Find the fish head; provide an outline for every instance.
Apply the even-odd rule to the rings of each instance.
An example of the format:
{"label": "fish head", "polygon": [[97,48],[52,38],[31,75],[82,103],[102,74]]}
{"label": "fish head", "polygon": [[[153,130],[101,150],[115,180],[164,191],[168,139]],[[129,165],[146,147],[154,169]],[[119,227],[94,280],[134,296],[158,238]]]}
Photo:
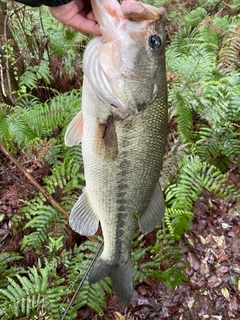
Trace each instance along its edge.
{"label": "fish head", "polygon": [[94,14],[100,26],[102,36],[94,39],[90,42],[86,50],[83,64],[85,73],[94,90],[101,100],[106,102],[112,115],[116,118],[124,119],[131,114],[139,113],[155,100],[161,91],[161,83],[166,82],[165,57],[165,43],[164,28],[162,22],[165,12],[165,8],[158,8],[133,0],[124,0],[121,4],[116,0],[92,0],[92,6]]}

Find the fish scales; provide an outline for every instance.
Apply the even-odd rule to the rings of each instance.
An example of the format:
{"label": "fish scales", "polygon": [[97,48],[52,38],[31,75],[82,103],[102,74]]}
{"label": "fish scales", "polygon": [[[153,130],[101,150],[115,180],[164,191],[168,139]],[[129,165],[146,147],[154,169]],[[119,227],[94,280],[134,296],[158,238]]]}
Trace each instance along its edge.
{"label": "fish scales", "polygon": [[[104,241],[104,248],[102,254],[93,267],[89,277],[89,282],[94,283],[105,277],[110,276],[114,290],[122,302],[127,305],[131,300],[133,288],[133,268],[131,258],[132,239],[137,223],[143,232],[150,232],[160,221],[164,213],[164,203],[160,185],[158,181],[166,142],[167,120],[167,90],[164,49],[164,33],[161,19],[163,10],[137,3],[142,8],[154,13],[155,19],[145,21],[145,15],[136,8],[136,2],[132,0],[124,0],[122,7],[114,0],[93,0],[92,4],[95,15],[102,29],[103,37],[93,39],[87,47],[84,58],[85,73],[82,94],[82,112],[72,121],[66,133],[65,140],[67,145],[72,145],[82,141],[82,150],[86,183],[86,187],[72,210],[70,218],[70,225],[77,232],[84,235],[95,234],[100,220]],[[108,10],[109,2],[117,12],[119,21],[120,29],[117,40],[109,35],[109,30],[105,31],[104,27],[110,14]],[[129,54],[128,59],[132,59],[116,66],[113,64],[119,60],[119,53],[123,51]],[[154,36],[161,45],[156,55],[149,47],[151,41],[155,42]],[[128,17],[136,20],[136,14],[138,22],[131,21],[123,15],[126,6],[128,10]],[[121,39],[126,32],[125,42]],[[128,26],[122,27],[123,22]]]}

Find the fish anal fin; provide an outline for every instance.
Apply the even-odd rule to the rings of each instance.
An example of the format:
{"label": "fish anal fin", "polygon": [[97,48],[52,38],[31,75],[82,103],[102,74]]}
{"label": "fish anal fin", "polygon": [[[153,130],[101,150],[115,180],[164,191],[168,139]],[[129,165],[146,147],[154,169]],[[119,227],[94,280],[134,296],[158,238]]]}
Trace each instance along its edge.
{"label": "fish anal fin", "polygon": [[117,137],[115,129],[114,121],[112,117],[108,117],[107,121],[105,123],[101,123],[98,119],[96,123],[95,138],[95,142],[96,140],[95,146],[97,155],[105,160],[115,160],[117,156],[118,152],[118,148]]}
{"label": "fish anal fin", "polygon": [[68,126],[67,130],[65,134],[65,143],[67,146],[71,146],[79,144],[81,141],[82,143],[83,127],[83,118],[82,111],[80,111],[73,119]]}
{"label": "fish anal fin", "polygon": [[91,235],[95,234],[98,229],[99,223],[99,219],[93,211],[89,204],[89,201],[88,201],[86,189],[84,189],[78,200],[72,209],[69,220],[70,227],[76,232],[82,235],[88,236]]}
{"label": "fish anal fin", "polygon": [[147,207],[143,213],[138,221],[139,226],[141,230],[143,233],[147,233],[151,232],[162,219],[164,215],[165,209],[164,199],[160,184],[158,182],[156,186],[152,197]]}

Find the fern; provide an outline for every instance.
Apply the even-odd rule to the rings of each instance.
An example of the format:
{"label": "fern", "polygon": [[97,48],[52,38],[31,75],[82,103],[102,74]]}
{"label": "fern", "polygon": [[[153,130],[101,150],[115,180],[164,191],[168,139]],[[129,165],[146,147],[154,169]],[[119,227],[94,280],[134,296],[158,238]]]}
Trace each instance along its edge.
{"label": "fern", "polygon": [[83,177],[80,173],[80,177],[79,175],[79,164],[75,162],[77,161],[74,159],[68,158],[68,161],[64,162],[62,162],[60,166],[54,166],[52,170],[52,175],[49,176],[44,179],[46,186],[47,191],[51,194],[55,193],[55,188],[58,187],[63,190],[62,191],[63,193],[67,192],[70,188],[70,190],[79,187],[79,179],[83,178]]}
{"label": "fern", "polygon": [[[2,296],[2,309],[8,310],[8,312],[2,314],[2,319],[5,320],[12,319],[13,317],[22,318],[22,316],[38,316],[41,312],[43,315],[51,317],[51,319],[59,319],[59,313],[58,309],[61,302],[61,297],[65,295],[67,287],[62,285],[64,279],[59,279],[54,270],[52,270],[47,266],[43,268],[39,264],[38,268],[34,267],[28,269],[28,276],[24,276],[16,275],[16,281],[12,278],[8,278],[8,285],[6,289],[0,289],[0,292]],[[70,314],[67,319],[71,319]]]}
{"label": "fern", "polygon": [[40,250],[41,248],[42,243],[43,243],[47,240],[49,227],[55,222],[57,225],[57,221],[60,217],[59,211],[51,206],[47,205],[33,205],[32,207],[28,205],[28,212],[29,210],[32,217],[32,219],[25,225],[24,229],[31,227],[32,228],[36,229],[36,231],[31,232],[30,235],[25,236],[22,242],[22,249],[26,247],[27,246],[33,246],[36,250]]}
{"label": "fern", "polygon": [[[219,53],[220,60],[222,68],[227,68],[231,67],[236,70],[239,66],[239,55],[238,55],[240,43],[239,40],[240,30],[239,23],[240,19],[239,16],[236,16],[231,19],[230,24],[228,21],[228,26],[225,18],[225,21],[224,19],[225,25],[224,26],[227,31],[223,40],[223,42],[222,47]],[[221,22],[223,21],[218,21]]]}
{"label": "fern", "polygon": [[[50,234],[49,230],[54,224],[55,228],[54,235],[56,237],[62,233],[65,224],[62,220],[62,214],[55,208],[49,205],[45,204],[45,201],[40,194],[38,199],[38,196],[30,202],[28,202],[28,206],[23,208],[22,211],[29,220],[25,225],[24,229],[29,228],[36,230],[23,238],[22,248],[29,246],[33,246],[35,249],[40,250],[42,245],[48,238]],[[63,206],[69,212],[77,198],[75,197],[71,197],[72,190],[77,189],[84,184],[83,175],[79,171],[79,165],[75,163],[73,158],[67,162],[64,162],[59,166],[54,167],[52,171],[53,174],[44,179],[45,183],[45,187],[49,194],[53,194],[59,190],[61,190]]]}
{"label": "fern", "polygon": [[193,129],[193,125],[192,112],[190,108],[189,108],[181,95],[178,93],[176,99],[177,97],[177,103],[175,111],[175,114],[178,120],[178,129],[180,134],[181,140],[184,143],[190,142],[191,140]]}
{"label": "fern", "polygon": [[48,103],[36,104],[33,109],[28,109],[16,106],[13,113],[9,113],[10,107],[3,105],[1,109],[0,124],[0,137],[2,141],[10,147],[15,143],[21,148],[31,144],[34,139],[39,138],[43,139],[52,134],[55,129],[65,127],[79,110],[79,92],[73,91],[69,94],[64,94],[53,99]]}
{"label": "fern", "polygon": [[11,266],[13,267],[9,268],[9,263],[11,262],[15,262],[22,259],[22,256],[15,252],[6,252],[1,254],[0,255],[0,288],[4,288],[6,286],[8,277],[12,277],[17,273],[18,273],[22,272],[20,268],[15,266]]}
{"label": "fern", "polygon": [[[8,284],[5,289],[0,289],[0,293],[1,311],[8,310],[7,314],[2,311],[1,319],[6,320],[14,318],[12,317],[20,318],[29,316],[33,317],[42,316],[50,317],[52,320],[59,319],[61,311],[65,309],[72,294],[77,287],[93,258],[93,253],[98,249],[98,243],[87,241],[82,245],[69,250],[63,249],[63,237],[56,239],[50,238],[50,243],[46,248],[46,256],[42,262],[39,259],[37,267],[30,268],[23,275],[19,274],[10,274],[6,280]],[[103,315],[103,308],[106,306],[105,293],[111,291],[109,284],[109,280],[105,279],[94,285],[90,286],[86,280],[72,305],[66,319],[72,319],[76,317],[76,311],[83,306],[87,305],[101,315]],[[58,276],[59,266],[67,268],[68,272],[65,278]],[[8,257],[8,261],[12,260]]]}
{"label": "fern", "polygon": [[[173,84],[169,93],[169,101],[174,111],[178,124],[178,130],[181,138],[181,142],[195,143],[199,149],[194,149],[204,160],[208,161],[224,172],[229,162],[237,156],[239,162],[239,134],[236,128],[236,123],[240,116],[239,102],[240,97],[239,86],[239,72],[227,70],[228,71],[219,71],[223,62],[217,62],[216,57],[216,51],[222,38],[224,38],[223,27],[229,24],[228,20],[217,17],[212,19],[207,18],[201,22],[201,26],[196,30],[190,31],[190,29],[183,28],[179,30],[171,44],[168,48],[169,54],[167,61],[170,71],[177,73],[176,81]],[[204,122],[198,126],[199,131],[193,133],[194,119],[195,114]],[[184,38],[189,37],[190,41],[185,44]],[[205,134],[208,129],[208,135]],[[228,29],[225,30],[227,35]]]}
{"label": "fern", "polygon": [[[67,252],[65,251],[62,252],[62,262],[70,271],[68,276],[68,280],[70,284],[70,288],[74,287],[75,289],[77,284],[76,281],[80,282],[89,265],[93,258],[93,254],[88,251],[93,252],[97,251],[99,244],[98,242],[94,242],[86,241],[84,244],[78,247],[76,246],[71,250]],[[78,309],[87,304],[91,309],[95,310],[98,314],[103,315],[103,309],[106,305],[105,292],[110,292],[109,279],[105,279],[100,281],[100,282],[90,286],[87,280],[85,282],[77,296],[74,304],[74,308]]]}
{"label": "fern", "polygon": [[169,232],[173,239],[179,240],[183,234],[183,233],[189,229],[189,221],[193,219],[193,215],[190,211],[180,210],[172,208],[167,208],[165,214],[164,219],[169,231]]}
{"label": "fern", "polygon": [[[183,281],[187,281],[188,279],[186,275],[186,267],[188,267],[188,264],[183,261],[181,261],[182,265],[182,267],[174,265],[174,266],[167,269],[160,274],[158,273],[155,277],[159,280],[163,282],[173,290],[176,286],[180,285]],[[174,252],[170,252],[173,254],[174,254]]]}
{"label": "fern", "polygon": [[184,19],[187,24],[187,26],[195,27],[199,25],[206,16],[207,15],[207,11],[202,7],[199,7],[194,10],[190,11],[185,17]]}
{"label": "fern", "polygon": [[173,209],[180,210],[184,210],[191,211],[195,202],[198,198],[204,188],[213,193],[221,197],[237,197],[237,193],[235,189],[231,186],[224,188],[224,186],[228,178],[220,172],[217,168],[212,165],[202,162],[199,156],[185,156],[181,162],[182,165],[178,181],[170,186],[166,191],[166,200],[167,204],[172,206]]}
{"label": "fern", "polygon": [[[143,235],[136,234],[133,246],[133,251],[132,255],[134,263],[134,277],[135,281],[143,281],[147,278],[152,277],[160,280],[173,289],[176,285],[180,284],[183,280],[187,280],[185,273],[186,266],[189,264],[182,260],[183,249],[179,246],[175,246],[176,238],[174,234],[170,231],[168,226],[166,227],[164,223],[157,232],[155,245],[152,247],[144,247],[141,243]],[[168,277],[171,272],[171,278]],[[166,265],[169,267],[166,269]]]}
{"label": "fern", "polygon": [[168,156],[163,159],[163,163],[159,181],[163,191],[164,190],[171,184],[171,183],[177,175],[179,171],[179,162],[183,156],[184,150],[187,146],[188,145],[180,144],[180,143],[179,139],[172,138],[174,139],[172,145],[169,141],[169,147],[171,148],[167,155]]}
{"label": "fern", "polygon": [[32,67],[27,67],[26,70],[20,78],[19,81],[19,86],[22,87],[24,86],[30,89],[32,89],[36,88],[39,81],[42,80],[46,85],[51,83],[50,82],[51,78],[49,66],[48,66],[47,62],[43,61],[41,61],[39,65],[31,66]]}

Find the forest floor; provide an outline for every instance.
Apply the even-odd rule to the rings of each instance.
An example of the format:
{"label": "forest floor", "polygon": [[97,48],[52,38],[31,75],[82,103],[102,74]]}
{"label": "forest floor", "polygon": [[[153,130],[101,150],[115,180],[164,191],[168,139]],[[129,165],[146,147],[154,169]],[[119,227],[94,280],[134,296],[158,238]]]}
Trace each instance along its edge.
{"label": "forest floor", "polygon": [[[190,229],[185,235],[179,245],[184,248],[183,260],[188,262],[187,276],[189,280],[184,282],[172,291],[163,284],[155,279],[148,279],[144,282],[135,284],[134,293],[131,305],[127,309],[119,302],[114,294],[108,294],[107,299],[107,306],[104,316],[100,317],[87,307],[79,310],[77,319],[91,319],[95,320],[106,319],[116,319],[120,320],[131,319],[150,319],[155,320],[159,319],[206,320],[217,320],[240,319],[240,203],[226,202],[205,190],[195,204],[193,220]],[[34,197],[36,190],[31,184],[1,152],[0,154],[0,252],[12,251],[20,252],[21,242],[25,231],[21,231],[15,236],[12,232],[12,216],[19,214],[19,210],[23,205],[22,201]],[[39,181],[48,173],[49,168],[39,166],[35,162],[24,163],[25,168]],[[240,169],[233,165],[228,168],[229,174],[228,184],[234,184],[240,193]],[[25,256],[21,262],[26,268],[36,263],[38,256],[35,252],[29,250],[20,253]],[[147,246],[153,237],[146,235],[145,239]],[[72,242],[76,235],[71,236]]]}

